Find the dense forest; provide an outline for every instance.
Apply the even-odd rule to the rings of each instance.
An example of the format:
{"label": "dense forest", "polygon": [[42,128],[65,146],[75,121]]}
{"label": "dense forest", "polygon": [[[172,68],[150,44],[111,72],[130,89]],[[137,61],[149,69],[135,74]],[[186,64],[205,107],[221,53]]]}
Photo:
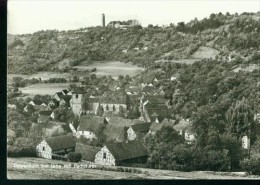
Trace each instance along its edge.
{"label": "dense forest", "polygon": [[[250,55],[255,51],[259,49],[259,31],[260,33],[259,13],[244,13],[240,15],[236,14],[231,15],[228,13],[224,14],[221,13],[217,14],[212,14],[207,18],[200,20],[196,18],[187,23],[181,22],[176,25],[171,23],[169,27],[161,27],[150,25],[146,28],[139,25],[131,27],[127,29],[121,29],[110,27],[100,27],[82,28],[78,30],[62,31],[53,30],[39,31],[32,34],[16,35],[8,35],[8,67],[9,73],[29,74],[41,71],[64,71],[84,60],[90,64],[94,61],[109,61],[114,60],[126,62],[132,62],[135,64],[146,67],[158,60],[163,59],[167,60],[188,58],[201,46],[208,46],[216,49],[221,52],[218,57],[224,60],[230,55],[234,58],[238,52],[242,57],[246,57]],[[69,66],[65,69],[60,69],[59,64],[65,61],[69,61]]]}

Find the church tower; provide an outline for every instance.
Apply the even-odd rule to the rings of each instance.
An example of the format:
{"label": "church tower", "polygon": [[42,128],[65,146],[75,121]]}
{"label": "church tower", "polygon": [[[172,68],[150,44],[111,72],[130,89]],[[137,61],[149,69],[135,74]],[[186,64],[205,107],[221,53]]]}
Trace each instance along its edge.
{"label": "church tower", "polygon": [[76,90],[78,91],[73,91],[72,94],[71,104],[72,112],[76,115],[80,116],[83,112],[84,110],[83,106],[84,96],[85,92],[80,91]]}

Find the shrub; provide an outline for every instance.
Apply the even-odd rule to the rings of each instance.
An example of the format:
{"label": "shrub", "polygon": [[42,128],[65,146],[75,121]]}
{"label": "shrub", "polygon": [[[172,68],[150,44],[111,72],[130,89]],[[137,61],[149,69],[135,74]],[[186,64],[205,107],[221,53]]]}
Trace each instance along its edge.
{"label": "shrub", "polygon": [[9,157],[36,157],[36,152],[35,148],[31,147],[23,147],[21,148],[8,146],[8,152],[7,152]]}
{"label": "shrub", "polygon": [[80,161],[82,156],[81,155],[80,153],[72,152],[71,151],[68,155],[68,160],[71,162],[79,162]]}
{"label": "shrub", "polygon": [[260,175],[260,157],[253,157],[255,158],[247,159],[243,160],[241,163],[241,168],[246,171],[254,175]]}

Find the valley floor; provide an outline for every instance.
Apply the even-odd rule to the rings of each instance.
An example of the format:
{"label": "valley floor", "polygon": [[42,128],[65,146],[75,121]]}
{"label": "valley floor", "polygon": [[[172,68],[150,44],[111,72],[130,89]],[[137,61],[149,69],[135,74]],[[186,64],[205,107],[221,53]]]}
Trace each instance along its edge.
{"label": "valley floor", "polygon": [[84,180],[91,179],[260,179],[260,176],[245,175],[236,173],[220,172],[209,172],[203,171],[185,172],[165,170],[139,168],[143,173],[135,173],[121,172],[109,171],[94,169],[80,167],[79,163],[75,163],[74,167],[66,168],[65,167],[59,168],[58,164],[69,166],[74,163],[64,161],[52,160],[45,159],[39,158],[7,158],[7,178],[10,179],[68,179],[80,179]]}

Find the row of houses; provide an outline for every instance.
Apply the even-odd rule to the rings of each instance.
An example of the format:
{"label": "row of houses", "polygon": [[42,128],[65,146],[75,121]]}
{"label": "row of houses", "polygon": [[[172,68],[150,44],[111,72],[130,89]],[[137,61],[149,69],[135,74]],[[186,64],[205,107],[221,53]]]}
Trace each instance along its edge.
{"label": "row of houses", "polygon": [[36,148],[37,156],[42,157],[48,159],[53,159],[57,156],[66,154],[74,151],[78,153],[81,153],[83,161],[94,162],[95,164],[115,166],[122,165],[137,163],[146,163],[148,156],[147,150],[141,142],[135,141],[130,142],[126,143],[122,142],[118,143],[111,143],[107,144],[102,147],[98,147],[77,143],[75,137],[71,135],[61,135],[63,136],[51,137],[43,140]]}

